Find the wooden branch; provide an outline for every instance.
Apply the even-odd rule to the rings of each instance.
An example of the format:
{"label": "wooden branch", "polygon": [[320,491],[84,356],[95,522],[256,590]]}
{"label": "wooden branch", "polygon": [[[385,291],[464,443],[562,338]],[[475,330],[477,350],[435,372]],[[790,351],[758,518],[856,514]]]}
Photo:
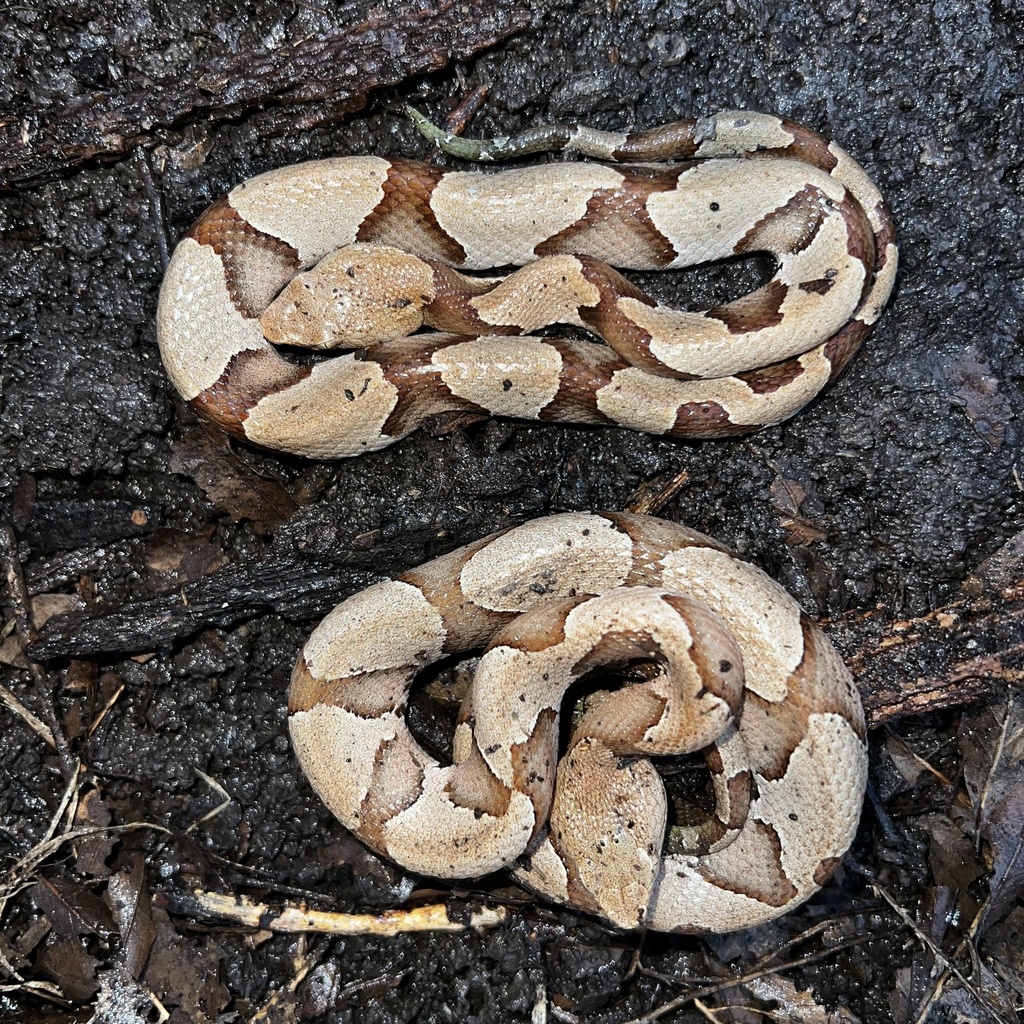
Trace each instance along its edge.
{"label": "wooden branch", "polygon": [[[1024,685],[1024,583],[1014,583],[978,597],[965,592],[952,603],[913,620],[893,619],[882,610],[848,615],[823,625],[843,653],[858,682],[872,728],[896,717],[966,704],[1007,685]],[[184,639],[208,627],[227,628],[270,609],[296,619],[314,619],[326,613],[336,602],[405,565],[373,566],[380,572],[369,572],[370,555],[353,551],[349,567],[285,557],[227,567],[170,595],[128,603],[113,611],[69,613],[48,619],[28,649],[29,656],[38,660],[117,653],[136,653]]]}
{"label": "wooden branch", "polygon": [[955,600],[918,618],[907,620],[893,619],[880,610],[863,615],[851,615],[824,627],[841,648],[861,690],[870,726],[874,727],[896,717],[917,714],[968,703],[1010,686],[1024,687],[1024,530],[1007,541],[965,580]]}
{"label": "wooden branch", "polygon": [[362,108],[370,91],[442,68],[453,59],[465,59],[531,25],[532,16],[526,6],[506,0],[444,0],[436,6],[391,19],[379,19],[340,28],[330,35],[311,37],[270,50],[242,52],[197,63],[191,69],[156,82],[129,82],[120,89],[74,97],[65,106],[0,117],[0,192],[24,189],[69,172],[87,161],[115,161],[137,146],[153,145],[162,132],[194,119],[225,120],[262,110],[259,128],[266,134],[281,134],[338,121],[344,114]]}
{"label": "wooden branch", "polygon": [[460,932],[470,929],[479,930],[503,924],[509,914],[506,907],[467,907],[456,910],[444,904],[385,910],[372,914],[351,914],[314,910],[302,905],[256,903],[246,898],[196,889],[190,892],[165,890],[157,901],[173,913],[198,919],[228,922],[266,931],[289,933],[319,933],[337,935],[364,935],[393,936],[409,932],[428,931]]}
{"label": "wooden branch", "polygon": [[28,648],[28,657],[38,661],[89,654],[123,654],[149,652],[212,627],[225,629],[264,613],[277,612],[294,618],[316,620],[347,596],[384,578],[382,574],[302,559],[272,559],[229,566],[164,596],[128,602],[113,610],[101,612],[78,612],[56,615],[46,622]]}
{"label": "wooden branch", "polygon": [[[1008,685],[1024,686],[1024,584],[1015,584],[990,595],[973,597],[965,593],[949,604],[912,620],[894,620],[881,611],[846,618],[825,628],[847,654],[846,661],[858,682],[871,728],[900,716],[923,713],[972,702]],[[859,634],[854,648],[839,634]]]}

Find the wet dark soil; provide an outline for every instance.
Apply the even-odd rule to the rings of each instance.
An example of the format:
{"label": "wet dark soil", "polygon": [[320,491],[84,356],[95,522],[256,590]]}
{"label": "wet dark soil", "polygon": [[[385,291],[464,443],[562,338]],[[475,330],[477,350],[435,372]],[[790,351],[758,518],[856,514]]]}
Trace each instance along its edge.
{"label": "wet dark soil", "polygon": [[[124,619],[44,651],[59,718],[92,793],[115,823],[151,821],[172,831],[121,834],[89,870],[66,859],[44,870],[72,885],[63,898],[73,908],[144,854],[146,893],[190,883],[277,900],[309,898],[325,909],[366,910],[405,905],[412,883],[353,843],[309,789],[288,747],[285,693],[293,658],[315,621],[336,600],[381,577],[502,527],[561,510],[626,508],[637,493],[686,478],[658,512],[715,536],[777,577],[814,615],[836,619],[881,609],[893,619],[916,617],[951,600],[966,575],[1024,527],[1021,439],[1024,113],[1018,10],[1013,3],[730,2],[627,0],[587,4],[534,0],[535,25],[474,61],[371,94],[366,107],[331,127],[274,135],[248,114],[212,126],[197,116],[114,163],[94,163],[0,199],[1,481],[29,591]],[[429,148],[399,112],[406,101],[439,116],[478,84],[489,89],[470,134],[504,134],[544,122],[583,121],[607,130],[737,107],[780,113],[817,128],[856,155],[884,191],[896,218],[903,261],[895,299],[845,376],[793,421],[746,439],[687,444],[615,430],[499,422],[438,425],[382,451],[329,467],[270,455],[204,435],[168,383],[155,348],[154,317],[165,252],[209,202],[246,177],[276,166],[330,154],[428,155]],[[741,940],[622,935],[586,917],[536,904],[501,878],[442,893],[441,899],[514,892],[508,924],[488,932],[326,939],[260,935],[153,910],[182,992],[162,992],[174,1020],[477,1021],[628,1021],[671,999],[686,980],[714,980],[828,917],[828,954],[791,976],[817,1009],[844,1004],[863,1021],[889,1021],[916,948],[867,878],[882,877],[914,906],[929,882],[928,837],[901,824],[918,806],[867,812],[850,861],[816,900],[787,920]],[[0,28],[0,116],[36,119],[73,97],[179,73],[212,56],[269,48],[362,16],[356,5],[58,1],[6,7]],[[41,841],[67,783],[60,760],[21,719],[4,711],[0,764],[0,868]],[[120,943],[82,925],[75,940],[98,967],[40,966],[40,943],[23,952],[21,978],[65,979],[62,1003],[21,988],[0,998],[11,1019],[88,1019],[96,994],[72,981],[101,976]],[[956,711],[894,725],[901,742],[939,756],[961,723]],[[6,959],[34,921],[50,913],[27,890],[0,919]],[[735,286],[738,270],[659,284],[663,295],[693,301]],[[188,585],[205,604],[190,622],[163,629],[160,609]],[[39,715],[38,687],[13,656],[4,684]],[[872,747],[882,802],[892,797],[889,732]],[[200,822],[221,800],[208,778],[231,797],[223,812]],[[782,959],[824,950],[821,936]],[[691,1004],[665,1020],[700,1019]],[[374,7],[385,18],[403,6],[391,1]]]}

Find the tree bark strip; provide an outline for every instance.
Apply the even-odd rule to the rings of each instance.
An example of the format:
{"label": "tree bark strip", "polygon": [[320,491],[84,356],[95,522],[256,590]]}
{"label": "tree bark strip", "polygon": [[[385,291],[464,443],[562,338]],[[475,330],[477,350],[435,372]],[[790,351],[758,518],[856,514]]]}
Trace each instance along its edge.
{"label": "tree bark strip", "polygon": [[67,173],[92,159],[107,162],[119,159],[138,146],[152,145],[163,133],[195,119],[221,121],[261,110],[259,129],[266,134],[283,134],[334,122],[365,104],[368,92],[445,67],[451,60],[467,58],[530,26],[533,17],[526,7],[503,0],[451,0],[405,16],[341,27],[329,36],[305,38],[271,50],[242,52],[198,63],[188,71],[153,83],[136,81],[116,90],[78,96],[61,108],[0,115],[0,192],[22,190]]}

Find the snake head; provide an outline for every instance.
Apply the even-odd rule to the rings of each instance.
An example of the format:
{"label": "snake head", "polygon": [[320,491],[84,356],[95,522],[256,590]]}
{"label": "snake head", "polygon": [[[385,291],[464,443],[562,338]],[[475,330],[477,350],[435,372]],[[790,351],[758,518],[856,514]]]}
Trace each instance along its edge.
{"label": "snake head", "polygon": [[260,317],[260,327],[270,342],[318,349],[359,348],[408,336],[423,326],[423,310],[433,297],[433,278],[429,268],[420,260],[392,247],[368,244],[355,244],[331,252],[312,268],[293,277]]}

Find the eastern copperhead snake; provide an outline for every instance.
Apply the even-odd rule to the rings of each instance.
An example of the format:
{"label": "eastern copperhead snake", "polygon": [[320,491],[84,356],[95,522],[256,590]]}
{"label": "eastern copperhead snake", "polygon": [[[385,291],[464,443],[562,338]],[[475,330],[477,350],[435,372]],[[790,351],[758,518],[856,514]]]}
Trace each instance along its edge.
{"label": "eastern copperhead snake", "polygon": [[[850,844],[858,822],[868,767],[864,717],[851,676],[834,648],[781,586],[710,539],[682,526],[643,515],[571,513],[543,518],[469,545],[351,597],[329,613],[307,642],[292,674],[289,704],[292,743],[312,786],[341,822],[374,850],[412,870],[439,877],[471,877],[512,865],[516,878],[546,897],[603,916],[619,926],[691,932],[742,929],[770,919],[801,903],[825,881]],[[409,689],[417,672],[438,659],[487,645],[455,730],[454,766],[441,767],[415,741],[404,720]],[[681,830],[688,854],[660,856],[666,816],[665,790],[648,757],[702,750],[716,799],[716,813]],[[585,713],[556,774],[561,699],[576,679],[629,666],[649,668],[652,677],[596,699]]]}
{"label": "eastern copperhead snake", "polygon": [[[749,432],[792,416],[841,371],[879,316],[894,282],[898,254],[888,209],[861,167],[841,149],[801,125],[753,112],[730,112],[632,135],[559,128],[474,149],[478,160],[560,147],[637,166],[563,162],[484,174],[367,156],[314,161],[253,177],[206,210],[174,252],[160,297],[157,338],[172,382],[200,414],[262,447],[321,459],[350,456],[387,446],[438,413],[463,412],[577,423],[609,423],[671,437],[712,438]],[[348,599],[327,616],[308,641],[292,675],[290,732],[304,770],[329,808],[368,845],[409,869],[440,877],[469,877],[506,867],[532,890],[626,926],[689,932],[729,931],[767,921],[802,902],[823,883],[853,840],[865,784],[867,760],[863,713],[850,675],[829,642],[778,585],[704,536],[660,519],[611,513],[552,516],[477,542]],[[700,314],[661,307],[612,268],[669,269],[760,251],[775,257],[775,276],[755,292]],[[487,646],[460,717],[453,766],[441,767],[415,742],[404,719],[414,676],[433,660]],[[715,812],[674,831],[686,852],[661,856],[667,809],[664,787],[648,758],[701,750],[710,776]],[[622,668],[641,681],[592,700],[557,771],[560,700],[575,681]],[[359,351],[302,366],[287,361],[267,340],[316,349],[344,347]],[[554,322],[601,334],[607,344],[521,335]],[[497,280],[458,274],[511,265],[523,268]],[[409,336],[425,324],[442,333]]]}
{"label": "eastern copperhead snake", "polygon": [[[735,111],[622,136],[578,127],[544,142],[607,159],[664,162],[627,168],[597,162],[555,163],[489,173],[445,170],[410,161],[358,155],[297,164],[251,178],[207,209],[175,249],[161,292],[157,321],[160,350],[172,382],[198,413],[262,447],[318,458],[346,457],[387,446],[439,413],[458,412],[566,422],[612,424],[670,437],[709,438],[747,433],[793,416],[841,371],[877,319],[892,289],[897,253],[891,219],[876,188],[851,156],[809,129],[768,115]],[[759,251],[774,256],[777,268],[769,283],[740,299],[698,314],[661,307],[610,267],[666,270]],[[267,338],[314,348],[346,346],[363,350],[306,366],[288,362]],[[550,323],[567,323],[603,333],[608,345],[554,338],[515,337]],[[531,263],[497,284],[459,272]],[[424,321],[443,333],[405,337]]]}

